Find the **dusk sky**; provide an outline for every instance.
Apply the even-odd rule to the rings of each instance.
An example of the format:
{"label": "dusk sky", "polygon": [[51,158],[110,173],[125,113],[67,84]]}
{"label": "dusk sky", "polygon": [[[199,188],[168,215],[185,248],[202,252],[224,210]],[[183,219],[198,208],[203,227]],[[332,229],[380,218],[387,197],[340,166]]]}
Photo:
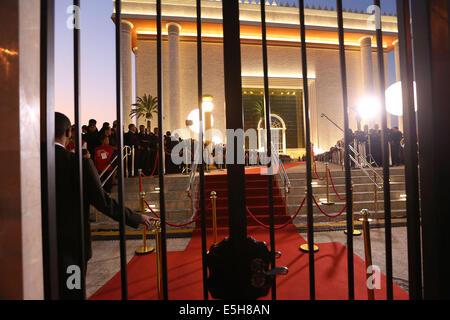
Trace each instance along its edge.
{"label": "dusk sky", "polygon": [[[100,127],[105,120],[111,123],[115,118],[116,97],[115,92],[115,29],[111,17],[113,10],[113,0],[81,0],[81,103],[83,124],[87,124],[89,118],[96,118]],[[73,120],[73,32],[65,26],[69,15],[66,10],[74,2],[70,0],[56,0],[56,19],[55,24],[56,42],[55,57],[56,61],[55,70],[55,109],[66,114]],[[372,4],[373,0],[343,0],[344,8],[365,9]],[[395,0],[383,0],[381,12],[396,13]],[[305,0],[310,5],[336,7],[336,0]],[[391,53],[389,59],[389,77],[391,84],[395,77],[395,70],[393,66],[393,54]],[[282,1],[293,3],[298,1]],[[133,57],[133,71],[134,69],[134,55]]]}

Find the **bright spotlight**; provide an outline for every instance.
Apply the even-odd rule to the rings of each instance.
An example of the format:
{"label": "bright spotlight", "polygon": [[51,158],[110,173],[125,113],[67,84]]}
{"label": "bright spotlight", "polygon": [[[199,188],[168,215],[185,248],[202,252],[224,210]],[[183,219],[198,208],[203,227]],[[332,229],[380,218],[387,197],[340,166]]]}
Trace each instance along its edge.
{"label": "bright spotlight", "polygon": [[218,136],[213,136],[212,141],[214,144],[222,144],[223,142],[222,138]]}
{"label": "bright spotlight", "polygon": [[213,101],[213,97],[208,95],[207,95],[202,98],[202,106],[203,112],[212,112],[212,111],[214,107]]}
{"label": "bright spotlight", "polygon": [[324,150],[321,148],[314,146],[313,149],[314,155],[320,155],[324,153]]}
{"label": "bright spotlight", "polygon": [[[402,86],[400,81],[390,86],[386,91],[385,96],[386,94],[386,111],[393,115],[398,116],[403,116]],[[414,92],[415,108],[416,113],[417,111],[417,95],[416,82],[414,82]]]}
{"label": "bright spotlight", "polygon": [[370,96],[366,96],[360,100],[357,106],[357,110],[359,115],[360,115],[361,119],[368,120],[372,120],[379,114],[380,110],[380,105],[379,101],[375,98]]}
{"label": "bright spotlight", "polygon": [[198,133],[200,132],[199,115],[199,109],[195,109],[189,114],[187,119],[191,121],[192,125],[189,126],[190,129],[196,133]]}
{"label": "bright spotlight", "polygon": [[[199,115],[199,109],[194,109],[194,110],[190,112],[187,118],[188,121],[192,121],[192,125],[188,126],[189,128],[189,129],[198,134],[200,132]],[[211,126],[215,125],[214,124],[214,119],[212,115],[211,116]],[[203,130],[205,129],[203,123]]]}

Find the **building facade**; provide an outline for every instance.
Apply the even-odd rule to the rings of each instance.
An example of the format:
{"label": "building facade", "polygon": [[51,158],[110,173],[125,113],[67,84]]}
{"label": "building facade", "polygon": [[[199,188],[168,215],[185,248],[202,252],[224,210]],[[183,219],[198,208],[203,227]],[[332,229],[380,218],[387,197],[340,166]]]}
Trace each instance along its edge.
{"label": "building facade", "polygon": [[[336,11],[332,8],[305,8],[308,70],[308,75],[302,75],[299,21],[299,9],[275,1],[267,2],[266,10],[270,95],[273,127],[280,132],[279,149],[283,153],[298,157],[304,153],[303,110],[303,92],[308,89],[310,96],[310,111],[312,144],[319,150],[327,150],[343,137],[343,133],[320,115],[325,114],[343,128],[343,108]],[[162,3],[163,27],[163,91],[164,131],[180,130],[180,135],[184,138],[195,133],[186,126],[186,120],[192,118],[197,107],[196,0],[167,0]],[[123,91],[124,118],[131,122],[129,115],[132,103],[132,54],[135,54],[135,84],[137,97],[146,94],[157,95],[156,18],[156,0],[124,0],[122,37]],[[358,129],[358,114],[356,108],[367,96],[375,96],[379,89],[374,16],[350,10],[344,13],[344,21],[350,115],[350,127]],[[242,3],[240,12],[241,30],[242,78],[245,129],[262,130],[261,116],[256,106],[263,99],[263,78],[260,5],[251,0]],[[225,114],[222,17],[222,1],[204,0],[202,4],[203,80],[203,92],[213,97],[214,108],[212,112],[213,128],[217,130],[217,141],[223,140],[226,124]],[[398,47],[397,34],[397,17],[382,15],[385,70],[387,76],[387,54]],[[303,76],[308,76],[308,88],[303,87]],[[367,124],[372,125],[381,122],[375,119]],[[158,123],[154,119],[152,128]]]}

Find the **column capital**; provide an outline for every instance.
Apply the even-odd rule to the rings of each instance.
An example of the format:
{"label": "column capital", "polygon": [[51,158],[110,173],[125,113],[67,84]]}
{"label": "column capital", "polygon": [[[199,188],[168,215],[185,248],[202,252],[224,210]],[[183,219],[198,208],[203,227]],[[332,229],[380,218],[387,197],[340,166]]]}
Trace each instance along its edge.
{"label": "column capital", "polygon": [[128,25],[130,28],[131,31],[134,27],[134,24],[127,20],[122,20],[121,23],[122,21],[122,25]]}
{"label": "column capital", "polygon": [[373,38],[373,36],[365,35],[367,36],[364,36],[358,39],[358,41],[360,44],[360,46],[371,44],[369,45],[371,46]]}
{"label": "column capital", "polygon": [[172,22],[170,22],[166,24],[166,28],[167,28],[169,34],[174,34],[178,35],[181,31],[182,28],[180,24]]}

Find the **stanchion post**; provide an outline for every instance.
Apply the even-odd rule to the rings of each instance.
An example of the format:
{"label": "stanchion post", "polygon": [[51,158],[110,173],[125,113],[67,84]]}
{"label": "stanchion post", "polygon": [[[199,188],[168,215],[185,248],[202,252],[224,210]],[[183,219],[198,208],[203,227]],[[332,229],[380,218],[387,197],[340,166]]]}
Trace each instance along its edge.
{"label": "stanchion post", "polygon": [[[378,188],[376,184],[374,184],[374,206],[375,214],[377,214],[378,208],[378,203],[377,203],[378,201],[377,196]],[[377,182],[377,176],[374,172],[373,174],[375,183]]]}
{"label": "stanchion post", "polygon": [[129,178],[128,160],[129,152],[128,154],[128,149],[129,148],[125,147],[126,152],[125,155],[125,172],[126,178]]}
{"label": "stanchion post", "polygon": [[[299,250],[305,253],[306,253],[310,252],[308,243],[306,243],[304,244],[299,246]],[[313,248],[313,252],[317,252],[319,251],[319,247],[318,246],[314,244]],[[306,239],[309,239],[309,235],[308,228],[307,229],[307,235]],[[305,193],[305,197],[307,197],[307,190]]]}
{"label": "stanchion post", "polygon": [[184,149],[184,153],[183,153],[185,157],[185,168],[184,175],[189,175],[189,167],[188,154],[187,149]]}
{"label": "stanchion post", "polygon": [[[143,225],[143,246],[137,249],[135,252],[138,255],[146,255],[151,253],[156,250],[155,249],[154,247],[148,246],[147,245],[147,229],[146,225]],[[142,190],[140,190],[140,186],[142,182],[142,169],[138,169],[139,179],[139,188],[140,194],[139,192],[140,201],[141,213],[143,216],[146,212],[145,211],[145,192]]]}
{"label": "stanchion post", "polygon": [[[354,189],[353,182],[351,183],[351,187],[352,205],[351,211],[352,213],[352,235],[354,236],[358,236],[362,235],[362,232],[358,230],[355,229],[354,224],[354,214],[353,205],[354,201],[353,192]],[[348,231],[346,230],[344,232],[346,235]]]}
{"label": "stanchion post", "polygon": [[157,281],[158,299],[161,300],[164,296],[162,284],[162,248],[161,229],[161,225],[159,221],[155,221],[155,231],[156,255],[156,261],[157,277]]}
{"label": "stanchion post", "polygon": [[218,236],[217,235],[217,224],[216,205],[217,195],[215,191],[212,191],[210,197],[212,205],[212,214],[213,232],[213,244],[216,245]]}
{"label": "stanchion post", "polygon": [[321,202],[321,204],[326,205],[335,205],[333,204],[335,203],[330,201],[329,192],[329,166],[327,161],[325,165],[326,167],[325,171],[326,179],[326,202]]}
{"label": "stanchion post", "polygon": [[132,162],[131,167],[132,167],[131,169],[132,173],[131,171],[131,176],[134,177],[135,173],[134,175],[135,167],[135,148],[136,147],[132,146],[131,153],[131,158],[132,156],[131,160]]}
{"label": "stanchion post", "polygon": [[[373,275],[372,271],[369,272],[370,268],[372,265],[371,239],[370,236],[370,223],[371,219],[369,219],[370,214],[368,209],[363,209],[361,212],[362,218],[359,220],[363,222],[364,244],[365,253],[366,271],[366,281],[372,277]],[[367,287],[368,293],[368,300],[375,300],[375,295],[373,285],[371,289],[368,285]]]}

